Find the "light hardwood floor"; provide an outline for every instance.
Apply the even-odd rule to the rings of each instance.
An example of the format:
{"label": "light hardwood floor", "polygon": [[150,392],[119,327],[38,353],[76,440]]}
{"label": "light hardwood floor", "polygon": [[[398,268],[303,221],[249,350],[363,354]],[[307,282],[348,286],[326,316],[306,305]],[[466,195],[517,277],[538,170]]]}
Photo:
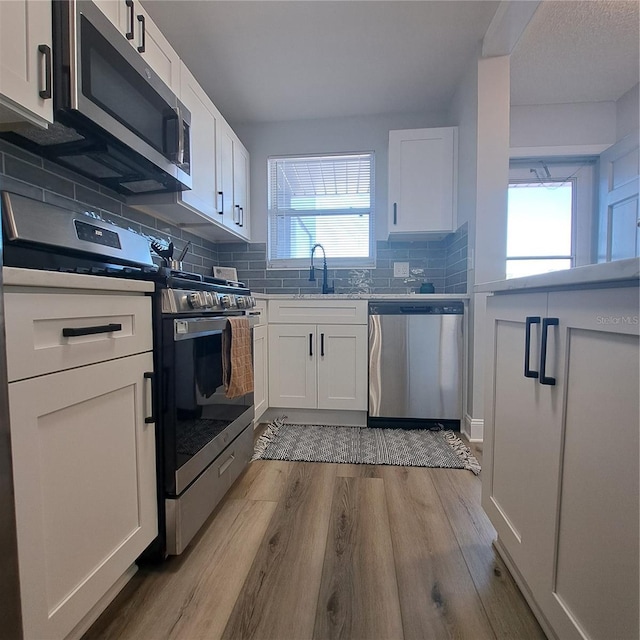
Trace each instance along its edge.
{"label": "light hardwood floor", "polygon": [[102,639],[139,640],[190,639],[285,640],[342,638],[367,640],[414,639],[524,640],[545,638],[509,573],[491,545],[496,534],[480,506],[481,480],[468,471],[377,466],[256,461],[250,464],[185,553],[158,566],[142,568],[82,640]]}

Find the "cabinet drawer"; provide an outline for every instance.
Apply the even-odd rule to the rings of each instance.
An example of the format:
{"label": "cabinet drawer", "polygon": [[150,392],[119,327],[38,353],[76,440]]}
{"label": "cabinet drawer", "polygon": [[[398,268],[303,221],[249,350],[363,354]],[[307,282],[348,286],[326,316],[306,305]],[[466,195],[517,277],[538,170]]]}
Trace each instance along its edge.
{"label": "cabinet drawer", "polygon": [[270,300],[268,307],[269,323],[303,323],[315,324],[319,323],[342,324],[367,324],[368,302],[364,300],[347,299],[343,300],[330,299],[316,300]]}
{"label": "cabinet drawer", "polygon": [[152,350],[151,303],[150,298],[143,296],[113,295],[95,295],[64,293],[9,293],[4,295],[7,344],[7,361],[9,381],[14,381]]}

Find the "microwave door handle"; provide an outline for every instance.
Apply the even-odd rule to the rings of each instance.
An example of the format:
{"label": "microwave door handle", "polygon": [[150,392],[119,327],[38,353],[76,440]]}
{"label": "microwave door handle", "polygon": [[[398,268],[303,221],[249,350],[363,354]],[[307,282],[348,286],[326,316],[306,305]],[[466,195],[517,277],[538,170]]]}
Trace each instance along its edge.
{"label": "microwave door handle", "polygon": [[175,107],[175,111],[177,118],[177,164],[181,166],[184,162],[185,140],[185,135],[183,122],[182,117],[181,109],[179,105]]}

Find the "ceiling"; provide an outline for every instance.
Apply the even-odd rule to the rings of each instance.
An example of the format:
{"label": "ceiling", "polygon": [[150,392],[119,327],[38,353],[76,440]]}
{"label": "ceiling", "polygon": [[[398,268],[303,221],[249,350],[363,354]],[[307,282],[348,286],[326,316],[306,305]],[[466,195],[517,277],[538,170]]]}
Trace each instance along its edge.
{"label": "ceiling", "polygon": [[[142,3],[221,112],[233,124],[398,113],[443,112],[447,107],[463,74],[475,58],[484,35],[500,3],[488,0],[296,0],[146,0]],[[512,56],[512,104],[533,104],[614,100],[638,82],[638,3],[634,0],[547,0],[539,7]]]}

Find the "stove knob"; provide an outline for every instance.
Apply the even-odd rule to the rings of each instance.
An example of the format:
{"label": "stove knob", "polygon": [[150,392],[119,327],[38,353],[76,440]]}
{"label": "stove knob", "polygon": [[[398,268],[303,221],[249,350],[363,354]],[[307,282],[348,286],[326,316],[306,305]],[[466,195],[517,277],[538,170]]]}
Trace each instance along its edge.
{"label": "stove knob", "polygon": [[248,300],[249,300],[248,308],[254,308],[256,305],[256,300],[253,296],[249,296]]}
{"label": "stove knob", "polygon": [[204,306],[202,298],[200,292],[193,292],[188,295],[188,302],[190,306],[194,309],[199,309]]}
{"label": "stove knob", "polygon": [[240,309],[246,308],[246,298],[243,296],[236,296],[236,300],[237,306]]}
{"label": "stove knob", "polygon": [[204,307],[208,308],[212,308],[214,305],[214,300],[212,294],[209,292],[202,292],[203,304]]}
{"label": "stove knob", "polygon": [[220,299],[220,294],[215,292],[213,292],[210,294],[212,298],[212,308],[217,309],[223,308]]}
{"label": "stove knob", "polygon": [[220,296],[220,302],[222,309],[226,309],[231,307],[231,300],[230,296],[225,294]]}

